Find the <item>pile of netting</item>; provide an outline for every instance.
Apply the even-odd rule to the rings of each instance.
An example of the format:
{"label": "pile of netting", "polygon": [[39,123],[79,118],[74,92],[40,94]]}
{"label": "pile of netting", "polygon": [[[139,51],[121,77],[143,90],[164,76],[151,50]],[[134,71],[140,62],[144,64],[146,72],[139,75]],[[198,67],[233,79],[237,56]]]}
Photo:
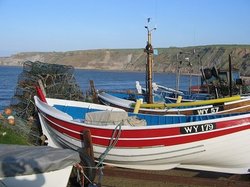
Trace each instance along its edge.
{"label": "pile of netting", "polygon": [[[36,91],[35,87],[39,85],[39,80],[44,87],[46,93],[46,97],[53,98],[75,100],[79,100],[83,101],[85,98],[82,91],[78,85],[74,76],[74,68],[71,66],[44,63],[37,61],[36,62],[26,61],[23,65],[23,72],[19,75],[15,93],[11,101],[11,107],[15,113],[16,116],[24,120],[33,121],[37,121],[37,113],[35,109],[34,99],[34,95],[36,95]],[[38,124],[31,127],[29,126],[25,127],[30,129],[30,134],[36,137],[39,137],[40,126]]]}

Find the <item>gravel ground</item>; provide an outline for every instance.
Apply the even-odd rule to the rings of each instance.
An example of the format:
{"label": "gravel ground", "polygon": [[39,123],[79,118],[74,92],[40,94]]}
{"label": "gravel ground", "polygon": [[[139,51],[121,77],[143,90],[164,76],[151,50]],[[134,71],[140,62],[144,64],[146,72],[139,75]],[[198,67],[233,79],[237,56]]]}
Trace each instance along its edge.
{"label": "gravel ground", "polygon": [[[240,180],[244,186],[250,186],[250,175],[233,175],[220,173],[208,172],[201,172],[192,170],[174,169],[166,171],[140,171],[132,178],[125,175],[120,177],[115,175],[111,176],[109,172],[105,169],[103,170],[104,174],[101,183],[103,187],[167,187],[212,187],[210,186],[217,187],[221,187],[219,183],[214,183],[209,181],[222,181],[221,186],[239,186],[235,183]],[[166,175],[166,178],[170,176],[180,177],[180,181],[172,180],[150,180],[146,178],[149,174]],[[197,181],[205,179],[204,183],[198,182],[198,184],[192,182],[192,177]],[[123,169],[119,169],[115,168],[114,173],[115,171],[124,172],[129,172],[129,170]],[[98,184],[98,174],[95,181]],[[144,173],[145,180],[142,178]],[[248,182],[246,184],[243,182]]]}

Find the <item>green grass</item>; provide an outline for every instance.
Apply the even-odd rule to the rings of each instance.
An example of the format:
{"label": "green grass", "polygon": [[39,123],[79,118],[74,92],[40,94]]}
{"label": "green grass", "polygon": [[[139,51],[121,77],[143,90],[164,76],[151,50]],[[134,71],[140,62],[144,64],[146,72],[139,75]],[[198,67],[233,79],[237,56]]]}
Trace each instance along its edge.
{"label": "green grass", "polygon": [[29,144],[27,139],[16,132],[10,127],[8,127],[8,124],[4,124],[1,120],[0,123],[0,144],[12,144],[23,145],[27,145]]}

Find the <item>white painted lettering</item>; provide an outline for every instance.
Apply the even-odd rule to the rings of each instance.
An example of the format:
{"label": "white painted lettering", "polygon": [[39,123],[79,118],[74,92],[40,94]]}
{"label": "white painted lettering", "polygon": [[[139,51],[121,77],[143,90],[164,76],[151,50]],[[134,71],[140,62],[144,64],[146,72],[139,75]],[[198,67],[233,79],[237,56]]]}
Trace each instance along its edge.
{"label": "white painted lettering", "polygon": [[192,131],[192,126],[188,126],[190,127],[184,127],[184,128],[186,132],[187,133],[191,133]]}
{"label": "white painted lettering", "polygon": [[197,113],[200,115],[202,115],[204,112],[202,109],[201,110],[197,110]]}
{"label": "white painted lettering", "polygon": [[216,124],[210,123],[212,124],[203,124],[190,126],[182,127],[180,129],[181,134],[197,133],[200,132],[212,131],[212,130],[216,129]]}
{"label": "white painted lettering", "polygon": [[204,109],[204,113],[207,114],[208,114],[208,108],[206,109]]}
{"label": "white painted lettering", "polygon": [[193,126],[193,127],[196,133],[197,131],[198,133],[198,127],[200,126]]}

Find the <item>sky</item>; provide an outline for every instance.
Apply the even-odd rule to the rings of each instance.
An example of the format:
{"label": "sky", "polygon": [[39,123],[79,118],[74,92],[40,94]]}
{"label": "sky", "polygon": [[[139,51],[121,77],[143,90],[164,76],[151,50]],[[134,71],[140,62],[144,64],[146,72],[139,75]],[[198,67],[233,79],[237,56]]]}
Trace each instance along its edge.
{"label": "sky", "polygon": [[[147,31],[145,27],[147,25],[152,34],[152,43],[154,48],[181,47],[220,44],[250,44],[250,0],[0,0],[0,56],[7,56],[21,52],[46,52],[53,51],[60,52],[78,50],[105,49],[113,49],[144,48],[147,40]],[[148,24],[147,18],[151,18]],[[152,30],[155,26],[157,30]]]}

